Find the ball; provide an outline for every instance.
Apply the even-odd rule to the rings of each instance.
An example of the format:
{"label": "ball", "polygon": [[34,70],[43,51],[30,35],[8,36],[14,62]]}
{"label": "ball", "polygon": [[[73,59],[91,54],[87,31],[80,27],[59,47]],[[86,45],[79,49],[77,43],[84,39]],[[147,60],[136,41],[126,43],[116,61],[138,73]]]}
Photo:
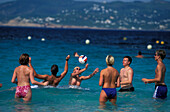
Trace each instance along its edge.
{"label": "ball", "polygon": [[162,46],[164,43],[164,41],[161,41]]}
{"label": "ball", "polygon": [[90,42],[90,40],[88,39],[84,42],[87,44],[91,43]]}
{"label": "ball", "polygon": [[45,38],[42,38],[41,41],[45,41]]}
{"label": "ball", "polygon": [[150,45],[147,45],[147,49],[152,49],[152,45],[148,44]]}
{"label": "ball", "polygon": [[31,40],[31,36],[28,36],[28,40]]}
{"label": "ball", "polygon": [[157,39],[156,44],[159,44],[159,40],[158,41]]}
{"label": "ball", "polygon": [[87,57],[88,56],[83,55],[79,56],[78,60],[81,64],[85,64],[87,61]]}
{"label": "ball", "polygon": [[126,41],[127,39],[127,37],[124,37],[123,40]]}

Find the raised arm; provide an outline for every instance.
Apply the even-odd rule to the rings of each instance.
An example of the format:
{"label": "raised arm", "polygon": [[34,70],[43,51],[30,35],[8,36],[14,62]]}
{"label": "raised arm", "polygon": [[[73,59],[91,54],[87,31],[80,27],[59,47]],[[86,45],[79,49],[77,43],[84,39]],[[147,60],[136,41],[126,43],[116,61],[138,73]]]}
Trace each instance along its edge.
{"label": "raised arm", "polygon": [[17,75],[16,74],[16,70],[15,68],[13,75],[11,82],[14,83],[18,84],[18,82],[16,81]]}
{"label": "raised arm", "polygon": [[70,75],[73,76],[75,76],[80,74],[84,72],[86,69],[87,71],[88,65],[89,64],[86,64],[84,69],[82,69],[78,72],[74,72]]}
{"label": "raised arm", "polygon": [[34,77],[38,78],[39,79],[44,79],[44,80],[49,76],[47,75],[43,75],[37,74],[31,63],[31,57],[29,57],[29,65],[32,70],[33,68]]}
{"label": "raised arm", "polygon": [[70,59],[70,55],[69,54],[66,58],[65,64],[65,68],[63,73],[60,75],[59,80],[59,81],[63,79],[67,73],[68,71],[68,60]]}
{"label": "raised arm", "polygon": [[83,80],[89,79],[94,76],[98,71],[99,73],[99,68],[96,68],[93,72],[93,73],[88,76],[81,76],[80,79]]}
{"label": "raised arm", "polygon": [[44,85],[44,86],[48,85],[49,82],[47,81],[43,83],[42,82],[38,82],[34,80],[33,70],[34,69],[30,68],[30,79],[32,84],[37,85]]}

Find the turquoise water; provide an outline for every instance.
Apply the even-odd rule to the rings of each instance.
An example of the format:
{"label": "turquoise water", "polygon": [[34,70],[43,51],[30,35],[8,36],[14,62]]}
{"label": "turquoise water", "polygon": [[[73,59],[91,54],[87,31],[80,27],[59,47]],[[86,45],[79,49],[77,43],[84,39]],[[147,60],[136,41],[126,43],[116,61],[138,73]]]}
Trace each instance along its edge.
{"label": "turquoise water", "polygon": [[[155,100],[151,98],[154,92],[154,84],[149,84],[145,85],[141,80],[143,78],[154,78],[155,74],[154,73],[157,64],[154,58],[154,51],[158,48],[165,48],[168,54],[164,61],[167,69],[166,74],[165,81],[168,87],[168,90],[170,90],[170,72],[169,47],[160,45],[153,46],[153,49],[149,50],[146,49],[146,45],[138,43],[134,44],[119,44],[110,44],[109,40],[105,37],[103,41],[93,42],[94,38],[91,38],[91,44],[88,45],[84,44],[85,39],[80,37],[77,41],[73,41],[76,37],[71,36],[66,39],[57,37],[51,38],[47,36],[55,33],[51,34],[51,30],[49,30],[44,34],[36,33],[36,29],[31,29],[31,31],[27,29],[24,31],[21,29],[16,30],[15,34],[10,32],[11,28],[8,28],[8,34],[2,34],[6,32],[1,32],[0,47],[0,82],[3,86],[0,90],[0,111],[3,112],[17,111],[18,112],[26,111],[38,112],[42,111],[46,112],[63,111],[74,111],[78,112],[83,111],[87,112],[92,111],[116,111],[137,112],[141,112],[145,111],[150,112],[168,112],[170,109],[170,105],[169,91],[168,94],[168,98],[165,100]],[[90,75],[97,66],[101,70],[106,68],[105,58],[109,53],[115,57],[115,62],[114,67],[119,71],[123,67],[122,62],[124,56],[128,55],[132,56],[133,60],[131,66],[134,71],[134,75],[133,84],[135,88],[135,92],[131,93],[118,93],[117,106],[112,106],[108,101],[105,108],[100,109],[99,100],[100,92],[102,88],[98,85],[99,79],[99,72],[95,76],[88,80],[82,81],[81,88],[75,89],[70,89],[68,86],[69,79],[74,67],[79,65],[82,69],[85,65],[84,64],[80,64],[77,59],[73,57],[73,54],[76,50],[80,55],[82,54],[87,55],[88,59],[89,67],[82,75]],[[72,55],[69,61],[69,70],[67,74],[64,78],[59,84],[58,88],[36,88],[32,89],[32,101],[28,103],[23,103],[22,100],[20,102],[16,102],[14,98],[15,90],[8,90],[12,87],[15,87],[15,84],[11,83],[11,79],[13,74],[13,70],[19,65],[18,61],[19,57],[23,53],[28,53],[32,58],[32,63],[36,71],[40,74],[50,74],[50,69],[52,64],[57,64],[59,67],[59,71],[58,75],[62,73],[64,69],[65,58],[68,54]],[[137,53],[140,48],[147,58],[139,59],[134,57]],[[42,36],[37,37],[32,34],[32,39],[27,41],[26,33],[33,32],[36,34]],[[47,39],[42,43],[41,38]],[[15,35],[21,33],[24,35],[20,37],[19,35]],[[95,38],[102,38],[105,32],[101,36]],[[76,35],[76,29],[72,32]],[[11,37],[6,38],[6,35],[11,36]],[[118,43],[118,37],[116,38]],[[149,39],[153,41],[153,38]],[[38,81],[42,80],[36,79]],[[61,34],[63,37],[65,36]],[[82,34],[83,37],[83,31]]]}

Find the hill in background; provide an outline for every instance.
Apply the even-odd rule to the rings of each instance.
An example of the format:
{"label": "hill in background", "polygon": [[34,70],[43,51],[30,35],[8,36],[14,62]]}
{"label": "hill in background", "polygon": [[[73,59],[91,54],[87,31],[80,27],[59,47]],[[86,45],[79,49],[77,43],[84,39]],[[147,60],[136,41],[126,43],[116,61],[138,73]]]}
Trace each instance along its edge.
{"label": "hill in background", "polygon": [[18,0],[1,4],[0,5],[0,25],[17,26],[27,26],[50,27],[63,27],[67,26],[82,27],[107,28],[116,29],[125,29],[144,30],[142,29],[151,30],[169,30],[170,28],[169,23],[170,25],[170,2],[166,1],[158,0],[154,0],[150,2],[108,2],[110,3],[105,2],[101,3],[97,2],[80,1],[66,0],[31,0],[33,1],[27,0]]}

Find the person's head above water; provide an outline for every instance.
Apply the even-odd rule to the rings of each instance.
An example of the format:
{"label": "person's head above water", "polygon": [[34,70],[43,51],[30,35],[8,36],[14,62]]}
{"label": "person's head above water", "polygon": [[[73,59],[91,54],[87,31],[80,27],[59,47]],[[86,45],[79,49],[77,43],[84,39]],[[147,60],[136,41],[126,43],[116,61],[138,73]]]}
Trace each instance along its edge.
{"label": "person's head above water", "polygon": [[106,64],[110,66],[114,65],[114,57],[111,55],[107,55],[106,60]]}
{"label": "person's head above water", "polygon": [[54,64],[54,65],[51,66],[51,71],[53,75],[56,75],[58,72],[58,66]]}
{"label": "person's head above water", "polygon": [[22,65],[28,65],[29,59],[29,55],[25,53],[21,55],[19,59],[19,63]]}
{"label": "person's head above water", "polygon": [[156,50],[155,56],[161,56],[159,57],[163,60],[166,56],[166,54],[165,50]]}
{"label": "person's head above water", "polygon": [[129,66],[132,62],[132,58],[129,56],[124,56],[124,59],[127,58],[129,62]]}
{"label": "person's head above water", "polygon": [[139,50],[138,55],[142,55],[142,52],[140,51]]}

